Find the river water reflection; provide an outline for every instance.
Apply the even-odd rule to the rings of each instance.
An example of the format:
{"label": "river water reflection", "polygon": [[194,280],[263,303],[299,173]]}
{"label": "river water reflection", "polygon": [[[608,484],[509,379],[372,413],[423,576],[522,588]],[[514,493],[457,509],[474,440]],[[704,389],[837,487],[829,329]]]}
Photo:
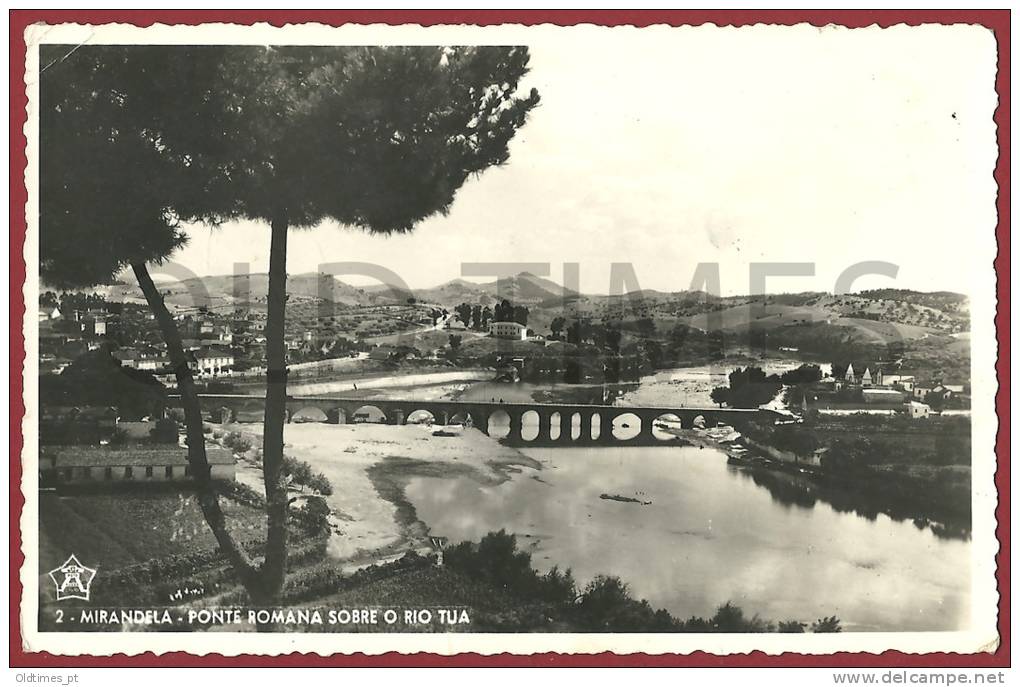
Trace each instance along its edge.
{"label": "river water reflection", "polygon": [[[954,630],[968,626],[970,541],[938,538],[930,531],[880,515],[873,519],[837,511],[823,501],[790,499],[742,469],[727,465],[724,453],[685,446],[611,449],[555,448],[523,451],[543,464],[543,470],[525,469],[500,486],[486,487],[469,478],[414,478],[405,493],[434,534],[454,540],[477,540],[487,532],[504,528],[518,535],[519,546],[531,551],[536,568],[570,567],[581,584],[600,573],[617,575],[630,584],[634,594],[679,616],[710,615],[727,600],[767,619],[812,621],[820,616],[837,615],[847,631]],[[649,505],[601,499],[603,493],[649,501]]]}

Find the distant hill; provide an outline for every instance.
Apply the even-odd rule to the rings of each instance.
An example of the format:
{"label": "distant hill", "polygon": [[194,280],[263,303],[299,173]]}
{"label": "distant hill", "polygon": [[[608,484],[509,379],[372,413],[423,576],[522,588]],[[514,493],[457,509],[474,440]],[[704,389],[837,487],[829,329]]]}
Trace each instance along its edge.
{"label": "distant hill", "polygon": [[498,299],[506,298],[515,303],[531,306],[540,305],[553,300],[557,304],[565,297],[577,296],[577,293],[550,280],[527,272],[523,272],[511,278],[483,283],[475,283],[460,279],[455,279],[430,289],[424,289],[417,292],[419,300],[438,303],[448,307],[463,302],[475,302],[485,305],[493,303]]}
{"label": "distant hill", "polygon": [[[265,308],[268,291],[268,275],[264,273],[209,276],[176,281],[161,281],[156,282],[169,306],[184,309],[204,307],[212,310],[238,307],[246,304],[255,309]],[[288,276],[287,291],[290,298],[331,301],[337,305],[353,307],[402,302],[406,302],[407,293],[387,286],[368,288],[355,287],[327,274],[314,272]],[[144,298],[133,278],[124,277],[119,284],[96,288],[97,292],[104,294],[108,300],[130,302],[143,302]]]}
{"label": "distant hill", "polygon": [[[949,292],[923,292],[901,289],[881,289],[843,295],[818,292],[720,297],[697,291],[665,292],[647,289],[614,296],[582,294],[564,287],[551,280],[524,272],[506,280],[477,283],[457,278],[430,288],[408,290],[384,284],[356,287],[328,274],[311,272],[289,276],[287,289],[291,299],[306,301],[321,299],[335,303],[338,309],[405,304],[409,298],[450,309],[463,302],[492,306],[501,297],[530,308],[529,325],[538,332],[546,332],[550,322],[559,315],[625,323],[645,319],[652,320],[660,333],[681,325],[698,329],[742,333],[752,329],[767,331],[785,327],[820,323],[866,339],[894,335],[909,339],[924,338],[931,334],[958,334],[969,331],[969,301],[965,295]],[[181,309],[204,307],[212,309],[233,308],[247,301],[255,308],[264,308],[268,284],[267,274],[213,276],[159,284],[169,305]],[[96,290],[111,300],[142,302],[142,296],[129,273],[119,283]]]}

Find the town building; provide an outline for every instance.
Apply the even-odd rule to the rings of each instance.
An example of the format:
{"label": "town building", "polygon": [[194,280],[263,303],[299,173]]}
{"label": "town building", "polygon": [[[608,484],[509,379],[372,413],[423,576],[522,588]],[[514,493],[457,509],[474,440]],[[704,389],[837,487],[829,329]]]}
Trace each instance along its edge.
{"label": "town building", "polygon": [[522,341],[527,339],[527,326],[514,322],[498,321],[490,324],[490,334],[497,338]]}
{"label": "town building", "polygon": [[911,375],[885,374],[880,373],[877,383],[881,386],[895,387],[911,393],[914,389],[915,377]]}
{"label": "town building", "polygon": [[[132,445],[128,448],[73,446],[45,447],[40,458],[41,480],[63,484],[82,484],[112,482],[184,482],[192,480],[192,473],[187,458],[187,448],[177,445]],[[207,447],[206,452],[213,480],[233,480],[236,474],[235,459],[230,450],[218,447]]]}
{"label": "town building", "polygon": [[877,403],[888,404],[899,404],[903,403],[905,397],[903,393],[894,389],[880,388],[866,388],[862,390],[863,401],[867,404],[873,404]]}
{"label": "town building", "polygon": [[162,357],[151,358],[149,357],[140,357],[135,364],[136,369],[146,371],[154,371],[161,370],[169,366],[170,362],[168,358]]}
{"label": "town building", "polygon": [[882,386],[882,374],[879,368],[874,376],[871,371],[871,366],[859,361],[858,369],[863,368],[863,372],[859,373],[855,370],[852,362],[848,364],[842,379],[847,385],[854,386],[870,387],[875,385]]}
{"label": "town building", "polygon": [[905,404],[908,416],[913,419],[921,419],[929,417],[932,408],[929,405],[915,401],[909,401]]}
{"label": "town building", "polygon": [[111,354],[113,358],[119,361],[122,367],[135,369],[138,368],[139,357],[137,352],[131,348],[123,348],[112,352]]}
{"label": "town building", "polygon": [[228,349],[217,346],[211,346],[200,349],[194,353],[194,357],[198,374],[202,376],[220,376],[231,373],[235,361],[233,353]]}

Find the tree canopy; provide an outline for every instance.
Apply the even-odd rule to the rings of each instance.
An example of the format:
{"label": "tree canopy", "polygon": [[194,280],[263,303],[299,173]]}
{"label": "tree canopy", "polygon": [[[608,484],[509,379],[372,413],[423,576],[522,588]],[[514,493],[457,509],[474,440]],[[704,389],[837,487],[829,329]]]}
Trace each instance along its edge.
{"label": "tree canopy", "polygon": [[163,123],[165,152],[207,171],[214,171],[188,211],[195,216],[273,221],[283,216],[290,226],[312,226],[325,219],[378,232],[409,231],[415,223],[437,212],[445,212],[467,177],[509,159],[508,143],[539,98],[534,90],[524,99],[516,95],[517,84],[527,71],[527,48],[408,46],[379,47],[324,46],[233,46],[229,48],[209,48],[199,59],[216,74],[201,87],[192,86],[190,115]]}
{"label": "tree canopy", "polygon": [[162,261],[185,242],[173,204],[183,193],[182,178],[173,162],[160,152],[150,113],[152,104],[133,88],[158,72],[158,66],[144,48],[129,56],[121,47],[91,46],[73,50],[68,46],[41,46],[41,58],[45,67],[40,78],[40,273],[46,283],[61,288],[81,288],[109,282],[131,262]]}

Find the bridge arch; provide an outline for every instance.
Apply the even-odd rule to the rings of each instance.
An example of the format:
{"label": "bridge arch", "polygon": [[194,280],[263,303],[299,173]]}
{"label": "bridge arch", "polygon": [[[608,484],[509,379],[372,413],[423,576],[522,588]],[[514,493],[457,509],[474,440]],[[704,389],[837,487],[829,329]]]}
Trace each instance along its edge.
{"label": "bridge arch", "polygon": [[[560,440],[563,429],[563,421],[564,415],[557,411],[551,413],[549,421],[549,436],[544,438],[552,441],[556,441]],[[569,432],[569,427],[567,431]]]}
{"label": "bridge arch", "polygon": [[325,423],[329,421],[328,415],[321,407],[314,405],[303,406],[295,410],[291,414],[290,421],[294,423]]}
{"label": "bridge arch", "polygon": [[652,429],[651,433],[654,438],[661,441],[670,441],[675,440],[679,437],[672,431],[677,431],[683,428],[683,424],[681,418],[677,415],[673,413],[665,413],[655,418],[652,422]]}
{"label": "bridge arch", "polygon": [[406,415],[405,422],[407,424],[435,424],[437,419],[434,413],[429,410],[422,408],[413,410]]}
{"label": "bridge arch", "polygon": [[487,433],[494,438],[501,439],[507,437],[510,432],[510,415],[506,410],[498,409],[489,415],[487,425]]}
{"label": "bridge arch", "polygon": [[581,440],[583,422],[582,424],[581,412],[575,412],[568,416],[567,423],[567,431],[571,441],[577,441]]}
{"label": "bridge arch", "polygon": [[378,406],[371,404],[366,404],[358,407],[354,410],[351,418],[354,423],[387,423],[387,414]]}
{"label": "bridge arch", "polygon": [[521,416],[521,438],[525,441],[532,442],[540,438],[540,417],[538,412],[534,410],[527,410]]}
{"label": "bridge arch", "polygon": [[641,418],[632,412],[625,412],[613,417],[611,424],[611,433],[614,438],[621,441],[628,441],[634,439],[641,433],[643,422]]}

